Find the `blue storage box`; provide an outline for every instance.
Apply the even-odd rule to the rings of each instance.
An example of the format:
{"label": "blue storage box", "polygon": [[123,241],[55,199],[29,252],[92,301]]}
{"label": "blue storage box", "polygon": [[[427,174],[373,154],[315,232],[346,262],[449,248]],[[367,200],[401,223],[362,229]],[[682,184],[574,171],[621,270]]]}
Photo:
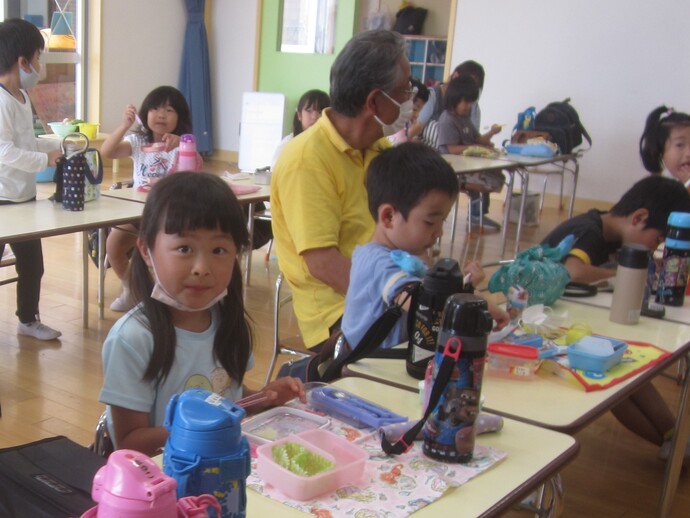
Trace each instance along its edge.
{"label": "blue storage box", "polygon": [[55,171],[55,166],[49,166],[44,170],[36,174],[36,181],[39,183],[53,182]]}
{"label": "blue storage box", "polygon": [[628,346],[626,342],[608,338],[604,338],[611,342],[614,349],[614,353],[608,356],[600,356],[579,350],[573,347],[576,343],[568,347],[568,357],[570,368],[602,373],[617,365],[620,362]]}

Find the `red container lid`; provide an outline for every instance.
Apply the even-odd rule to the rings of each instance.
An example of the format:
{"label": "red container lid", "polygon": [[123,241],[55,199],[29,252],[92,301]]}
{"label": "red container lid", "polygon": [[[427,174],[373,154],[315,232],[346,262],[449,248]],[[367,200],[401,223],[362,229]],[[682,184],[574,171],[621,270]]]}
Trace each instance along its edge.
{"label": "red container lid", "polygon": [[506,343],[492,343],[488,345],[488,353],[496,354],[530,360],[538,360],[539,353],[538,348],[530,346],[521,345]]}

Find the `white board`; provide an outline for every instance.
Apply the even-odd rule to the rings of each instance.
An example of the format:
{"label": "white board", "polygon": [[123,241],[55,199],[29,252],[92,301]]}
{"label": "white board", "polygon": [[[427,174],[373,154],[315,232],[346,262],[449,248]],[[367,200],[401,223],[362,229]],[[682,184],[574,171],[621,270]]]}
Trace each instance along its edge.
{"label": "white board", "polygon": [[252,172],[256,169],[271,165],[274,153],[282,139],[283,121],[285,106],[285,95],[280,93],[252,92],[243,92],[240,130],[240,145],[238,163],[240,170]]}

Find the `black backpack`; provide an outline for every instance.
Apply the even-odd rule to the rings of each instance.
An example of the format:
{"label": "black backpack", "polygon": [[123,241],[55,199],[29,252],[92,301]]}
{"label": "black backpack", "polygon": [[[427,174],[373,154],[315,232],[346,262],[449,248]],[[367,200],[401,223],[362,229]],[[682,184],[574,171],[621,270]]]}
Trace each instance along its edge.
{"label": "black backpack", "polygon": [[551,135],[550,140],[559,146],[561,154],[570,154],[572,150],[583,142],[583,135],[591,148],[592,141],[587,131],[582,124],[576,111],[570,103],[569,98],[561,102],[552,102],[536,114],[534,130],[547,132]]}

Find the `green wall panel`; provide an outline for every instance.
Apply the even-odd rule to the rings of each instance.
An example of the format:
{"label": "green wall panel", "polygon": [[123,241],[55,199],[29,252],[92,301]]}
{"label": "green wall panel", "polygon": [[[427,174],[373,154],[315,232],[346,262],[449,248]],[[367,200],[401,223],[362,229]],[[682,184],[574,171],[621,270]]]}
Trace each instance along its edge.
{"label": "green wall panel", "polygon": [[259,57],[258,92],[278,92],[286,95],[287,103],[284,124],[284,134],[290,133],[293,115],[300,96],[307,90],[317,88],[328,92],[330,68],[336,56],[354,34],[357,18],[357,0],[339,0],[336,15],[335,50],[333,54],[326,55],[312,54],[283,53],[279,51],[280,46],[279,37],[281,23],[281,0],[263,0]]}

